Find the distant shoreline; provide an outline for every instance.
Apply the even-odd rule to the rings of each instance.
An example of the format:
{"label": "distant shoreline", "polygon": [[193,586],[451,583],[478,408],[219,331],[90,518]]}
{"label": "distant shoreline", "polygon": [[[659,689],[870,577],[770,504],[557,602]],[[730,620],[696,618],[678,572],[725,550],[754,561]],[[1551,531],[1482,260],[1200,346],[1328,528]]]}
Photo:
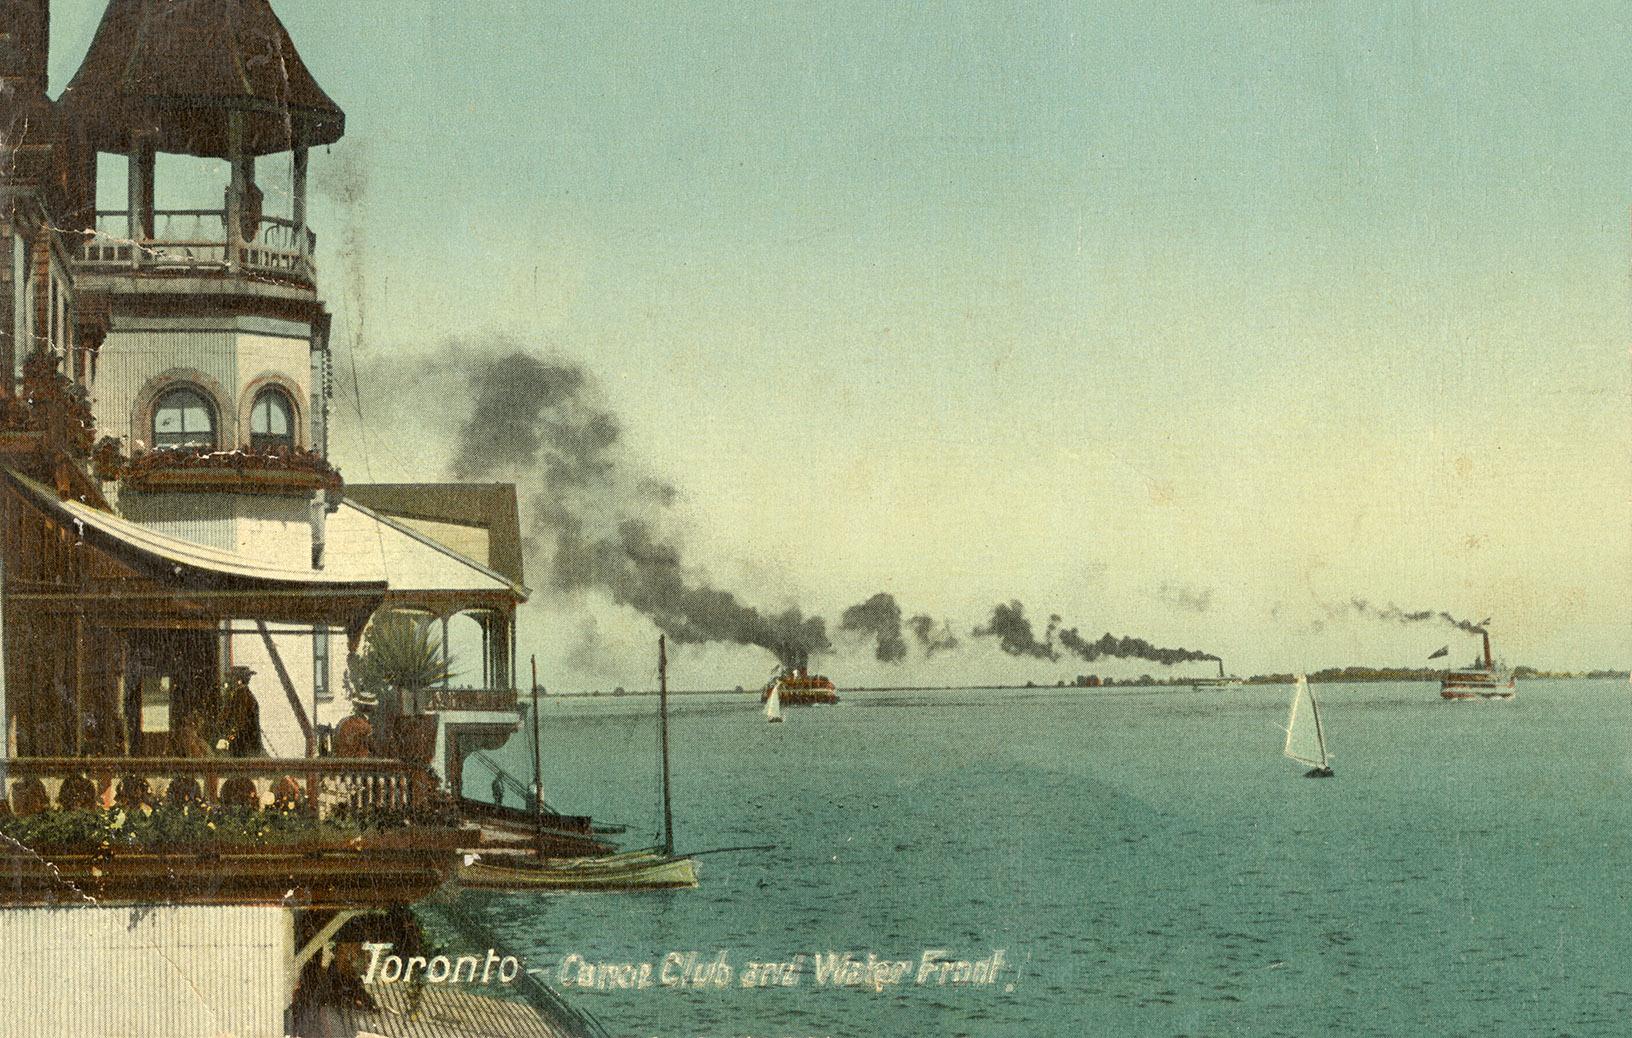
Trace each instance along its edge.
{"label": "distant shoreline", "polygon": [[[1217,684],[1218,679],[1209,677],[1141,682],[1137,680],[1099,683],[1095,685],[1025,683],[930,686],[856,686],[839,689],[840,694],[847,692],[940,692],[988,690],[1078,691],[1088,693],[1110,690],[1206,689],[1292,684],[1293,674],[1274,674],[1238,679],[1224,685]],[[1366,683],[1411,682],[1437,683],[1447,671],[1375,672],[1373,673],[1317,672],[1307,675],[1310,683],[1362,684]],[[1628,671],[1602,670],[1583,672],[1543,672],[1521,667],[1513,672],[1519,680],[1619,680],[1628,678]],[[540,699],[607,699],[658,696],[658,690],[635,690],[548,692],[540,689]],[[695,696],[759,696],[759,689],[709,689],[671,690],[670,697]]]}

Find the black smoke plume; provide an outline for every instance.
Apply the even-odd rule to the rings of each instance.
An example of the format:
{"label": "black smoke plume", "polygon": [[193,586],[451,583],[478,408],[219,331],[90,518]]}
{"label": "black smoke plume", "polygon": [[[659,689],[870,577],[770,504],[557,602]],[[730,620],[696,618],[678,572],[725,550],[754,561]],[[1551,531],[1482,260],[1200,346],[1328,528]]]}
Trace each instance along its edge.
{"label": "black smoke plume", "polygon": [[1168,666],[1183,662],[1202,661],[1220,661],[1217,655],[1180,648],[1172,649],[1160,648],[1143,639],[1131,637],[1116,637],[1108,633],[1093,642],[1083,639],[1075,628],[1059,630],[1058,637],[1061,645],[1086,661],[1092,662],[1102,657],[1128,658],[1146,660]]}
{"label": "black smoke plume", "polygon": [[896,600],[887,592],[879,592],[863,602],[846,609],[840,618],[839,629],[863,634],[875,638],[875,656],[878,661],[889,663],[899,662],[907,656],[907,645],[902,634],[902,612]]}
{"label": "black smoke plume", "polygon": [[1403,610],[1391,603],[1380,609],[1361,597],[1352,597],[1348,605],[1353,611],[1372,618],[1404,624],[1427,622],[1442,622],[1458,630],[1468,633],[1484,633],[1489,619],[1476,623],[1458,618],[1444,611],[1428,610],[1412,612]]}
{"label": "black smoke plume", "polygon": [[943,621],[938,625],[934,619],[926,614],[918,614],[908,620],[907,625],[913,633],[926,657],[931,657],[940,652],[953,651],[959,647],[961,641],[953,634],[949,622]]}
{"label": "black smoke plume", "polygon": [[625,456],[618,418],[601,402],[592,378],[575,362],[542,358],[513,345],[473,349],[452,344],[435,361],[392,376],[398,387],[435,413],[447,414],[469,400],[469,414],[459,422],[451,471],[458,480],[513,478],[529,504],[528,554],[544,557],[550,586],[561,591],[599,590],[648,617],[676,643],[728,642],[765,648],[787,667],[807,665],[809,655],[832,650],[823,618],[805,615],[796,607],[777,613],[761,611],[740,601],[732,592],[714,587],[685,564],[677,536],[667,530],[676,492],[671,484],[650,478]]}
{"label": "black smoke plume", "polygon": [[1036,640],[1031,623],[1024,615],[1024,609],[1020,601],[1014,600],[1007,604],[999,603],[993,607],[992,616],[984,626],[974,628],[970,634],[975,637],[995,637],[1002,651],[1013,656],[1055,660],[1059,658],[1051,642],[1052,632],[1060,617],[1053,617],[1042,641]]}

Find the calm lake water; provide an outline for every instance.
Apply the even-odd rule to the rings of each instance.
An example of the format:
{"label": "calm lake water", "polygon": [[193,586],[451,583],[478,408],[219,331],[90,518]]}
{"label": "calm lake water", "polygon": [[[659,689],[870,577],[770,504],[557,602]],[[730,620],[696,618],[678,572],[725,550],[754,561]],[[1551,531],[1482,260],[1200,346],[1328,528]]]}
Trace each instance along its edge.
{"label": "calm lake water", "polygon": [[[1312,782],[1279,754],[1289,686],[1199,692],[1028,690],[845,694],[841,706],[789,710],[787,724],[766,725],[752,697],[676,697],[671,709],[677,843],[682,851],[774,842],[777,850],[702,857],[700,890],[623,895],[462,895],[524,960],[615,1035],[1029,1036],[1034,1035],[1616,1035],[1632,1033],[1631,691],[1624,680],[1522,683],[1516,702],[1448,704],[1427,684],[1316,685],[1338,777]],[[657,829],[655,697],[546,701],[541,714],[546,795],[557,808],[631,824],[630,845]],[[956,988],[906,979],[882,991],[817,986],[810,956],[849,952],[917,963],[926,948],[974,960],[1004,949],[1007,964],[994,984]],[[731,988],[563,989],[556,974],[563,957],[660,965],[668,952],[724,952],[735,973]],[[740,988],[744,965],[806,955],[797,987]],[[519,737],[500,753],[519,776],[530,773],[529,752]]]}

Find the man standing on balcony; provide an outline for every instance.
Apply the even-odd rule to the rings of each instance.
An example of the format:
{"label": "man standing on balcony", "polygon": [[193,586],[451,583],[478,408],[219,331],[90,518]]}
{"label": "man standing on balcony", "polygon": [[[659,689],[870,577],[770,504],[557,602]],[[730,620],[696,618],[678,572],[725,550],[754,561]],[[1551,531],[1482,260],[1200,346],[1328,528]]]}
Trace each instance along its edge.
{"label": "man standing on balcony", "polygon": [[258,703],[250,689],[250,680],[254,672],[248,667],[236,666],[231,668],[227,707],[227,750],[232,757],[264,756]]}

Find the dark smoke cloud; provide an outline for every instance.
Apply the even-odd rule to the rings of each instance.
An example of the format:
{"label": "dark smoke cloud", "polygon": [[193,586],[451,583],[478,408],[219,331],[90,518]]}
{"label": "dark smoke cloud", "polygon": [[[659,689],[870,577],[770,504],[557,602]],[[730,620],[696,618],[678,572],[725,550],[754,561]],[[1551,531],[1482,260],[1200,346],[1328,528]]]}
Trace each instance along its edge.
{"label": "dark smoke cloud", "polygon": [[879,592],[863,602],[846,609],[840,618],[839,629],[863,634],[875,638],[875,658],[882,662],[891,663],[899,662],[907,656],[907,645],[902,634],[902,612],[896,600],[887,592]]}
{"label": "dark smoke cloud", "polygon": [[1143,639],[1131,637],[1115,637],[1108,632],[1095,642],[1083,639],[1075,628],[1059,630],[1058,637],[1061,645],[1084,660],[1092,662],[1102,657],[1128,658],[1146,660],[1168,666],[1183,662],[1202,661],[1219,661],[1219,657],[1208,653],[1180,648],[1172,649],[1160,648]]}
{"label": "dark smoke cloud", "polygon": [[994,606],[992,616],[984,626],[974,628],[970,634],[975,637],[995,637],[1002,651],[1013,656],[1055,660],[1059,658],[1051,643],[1051,635],[1060,617],[1053,617],[1042,641],[1036,639],[1030,621],[1025,618],[1023,605],[1017,599],[1005,604],[1000,603]]}
{"label": "dark smoke cloud", "polygon": [[931,657],[940,652],[953,651],[959,647],[961,641],[953,634],[949,622],[943,621],[937,626],[936,621],[927,614],[918,614],[908,619],[907,624],[915,636],[926,657]]}
{"label": "dark smoke cloud", "polygon": [[651,478],[628,459],[620,443],[621,426],[582,367],[567,360],[542,358],[512,345],[476,349],[451,344],[434,361],[393,378],[422,404],[446,416],[469,400],[468,415],[458,422],[451,472],[459,480],[514,479],[529,506],[528,553],[546,556],[549,586],[561,591],[599,590],[643,614],[675,643],[727,642],[765,648],[785,666],[806,666],[810,654],[832,651],[824,620],[793,607],[778,613],[760,611],[705,580],[686,565],[668,513],[678,494],[672,484]]}
{"label": "dark smoke cloud", "polygon": [[1429,622],[1442,622],[1456,629],[1469,633],[1484,633],[1487,620],[1476,623],[1458,618],[1444,611],[1428,610],[1408,612],[1392,604],[1380,608],[1359,597],[1352,597],[1347,607],[1360,614],[1376,619],[1406,624]]}

